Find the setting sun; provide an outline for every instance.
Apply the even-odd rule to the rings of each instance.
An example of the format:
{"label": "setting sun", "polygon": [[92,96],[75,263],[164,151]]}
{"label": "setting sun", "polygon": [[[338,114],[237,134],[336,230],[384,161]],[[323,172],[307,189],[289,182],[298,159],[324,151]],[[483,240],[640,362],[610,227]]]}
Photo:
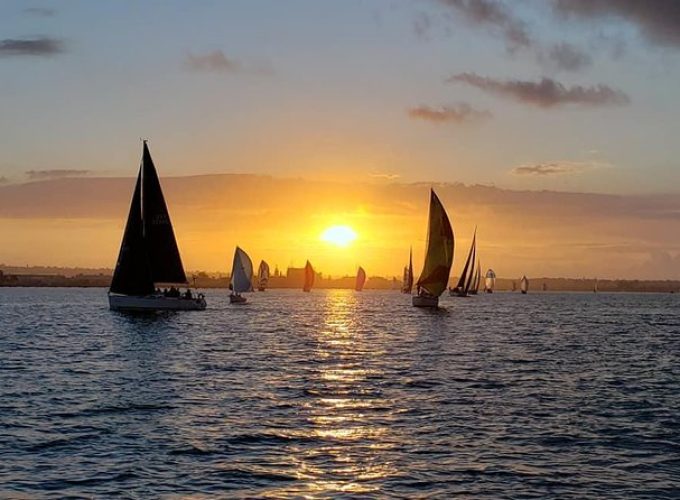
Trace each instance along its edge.
{"label": "setting sun", "polygon": [[357,234],[351,227],[343,225],[330,226],[322,232],[320,236],[321,240],[341,247],[345,247],[352,243],[357,238]]}

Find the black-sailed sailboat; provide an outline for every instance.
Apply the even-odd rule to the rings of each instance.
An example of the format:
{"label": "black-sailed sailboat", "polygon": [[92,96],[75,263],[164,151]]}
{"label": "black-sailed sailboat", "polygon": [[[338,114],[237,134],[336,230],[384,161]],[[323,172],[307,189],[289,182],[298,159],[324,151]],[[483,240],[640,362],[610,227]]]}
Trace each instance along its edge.
{"label": "black-sailed sailboat", "polygon": [[202,294],[194,295],[187,289],[186,293],[180,294],[179,289],[172,286],[169,293],[161,293],[156,284],[187,284],[186,276],[158,176],[148,148],[147,142],[143,140],[143,153],[121,246],[108,295],[110,308],[114,310],[148,311],[161,310],[202,310],[206,308],[206,302]]}
{"label": "black-sailed sailboat", "polygon": [[412,304],[416,307],[426,307],[437,308],[440,295],[447,289],[450,271],[453,262],[454,242],[454,234],[447,214],[435,192],[431,190],[429,213],[427,244],[423,269],[417,282],[417,295],[412,296]]}
{"label": "black-sailed sailboat", "polygon": [[467,297],[469,294],[475,273],[476,242],[476,227],[475,229],[471,245],[467,258],[467,259],[456,287],[449,289],[450,296]]}

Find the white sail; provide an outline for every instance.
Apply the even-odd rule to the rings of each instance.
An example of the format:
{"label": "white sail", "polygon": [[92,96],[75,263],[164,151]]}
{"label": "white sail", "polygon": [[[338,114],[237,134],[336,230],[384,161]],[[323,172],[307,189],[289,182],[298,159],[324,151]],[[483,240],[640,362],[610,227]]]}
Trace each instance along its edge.
{"label": "white sail", "polygon": [[268,284],[270,273],[269,265],[265,261],[261,261],[258,272],[258,287],[262,290],[264,290]]}
{"label": "white sail", "polygon": [[527,293],[529,286],[529,282],[526,276],[523,276],[520,281],[520,289],[522,293]]}
{"label": "white sail", "polygon": [[491,269],[489,269],[486,274],[485,277],[485,290],[492,291],[494,291],[493,290],[495,286],[496,276],[495,272]]}
{"label": "white sail", "polygon": [[239,294],[244,292],[248,292],[252,290],[252,286],[253,266],[250,257],[242,249],[237,246],[234,255],[232,270],[231,281],[232,289],[235,294]]}

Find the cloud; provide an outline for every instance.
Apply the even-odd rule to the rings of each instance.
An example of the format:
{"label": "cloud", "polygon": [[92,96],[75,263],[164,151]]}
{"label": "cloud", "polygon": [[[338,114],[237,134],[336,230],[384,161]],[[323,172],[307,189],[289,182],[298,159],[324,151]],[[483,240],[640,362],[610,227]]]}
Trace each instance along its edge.
{"label": "cloud", "polygon": [[213,72],[232,73],[240,71],[243,68],[239,62],[226,56],[221,50],[215,50],[205,54],[193,55],[195,54],[188,54],[184,62],[184,66],[191,71],[204,72]]}
{"label": "cloud", "polygon": [[590,169],[608,167],[612,167],[610,163],[596,162],[584,162],[560,161],[558,162],[550,162],[516,166],[511,171],[512,174],[520,176],[538,176],[542,177],[546,176],[559,175],[578,174]]}
{"label": "cloud", "polygon": [[578,71],[591,65],[593,61],[589,54],[582,51],[573,45],[565,42],[552,45],[549,49],[543,51],[539,51],[538,58],[540,62],[547,61],[559,69],[567,71]]}
{"label": "cloud", "polygon": [[369,177],[376,179],[393,180],[395,180],[401,177],[400,174],[390,173],[386,173],[374,172],[369,174]]}
{"label": "cloud", "polygon": [[630,102],[629,97],[623,92],[602,84],[586,87],[578,85],[569,87],[549,78],[544,78],[537,82],[517,80],[503,80],[480,76],[474,73],[461,73],[449,77],[446,81],[450,83],[464,83],[484,91],[513,99],[517,101],[545,108],[549,108],[566,104],[576,104],[590,106],[623,105]]}
{"label": "cloud", "polygon": [[509,49],[513,49],[531,46],[533,43],[524,22],[513,15],[509,10],[504,3],[494,0],[439,0],[439,3],[453,9],[464,16],[467,20],[475,24],[500,29]]}
{"label": "cloud", "polygon": [[585,19],[597,19],[611,17],[619,17],[635,25],[643,36],[652,43],[680,47],[680,2],[676,0],[555,0],[554,5],[555,10],[560,14],[576,16]]}
{"label": "cloud", "polygon": [[63,41],[57,39],[46,37],[29,39],[8,39],[0,40],[0,57],[7,56],[50,56],[64,52]]}
{"label": "cloud", "polygon": [[37,17],[53,17],[56,15],[57,11],[51,8],[37,7],[30,7],[23,10],[25,14]]}
{"label": "cloud", "polygon": [[80,177],[85,176],[91,173],[91,170],[66,169],[55,169],[53,170],[32,170],[26,171],[26,174],[30,180],[39,180],[54,179],[68,177]]}
{"label": "cloud", "polygon": [[489,111],[483,110],[478,110],[466,103],[460,103],[453,106],[446,106],[434,107],[422,105],[408,109],[409,116],[414,119],[428,121],[436,124],[455,123],[461,123],[475,121],[489,118],[493,115]]}

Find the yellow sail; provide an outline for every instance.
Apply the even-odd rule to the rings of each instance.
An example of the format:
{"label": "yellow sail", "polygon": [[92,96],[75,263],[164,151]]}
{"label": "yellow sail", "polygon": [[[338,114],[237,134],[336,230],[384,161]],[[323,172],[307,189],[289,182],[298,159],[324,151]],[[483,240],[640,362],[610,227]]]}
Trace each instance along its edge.
{"label": "yellow sail", "polygon": [[449,219],[443,206],[434,191],[431,189],[431,195],[429,211],[428,238],[424,266],[417,283],[418,288],[423,290],[428,294],[435,297],[440,296],[447,288],[451,266],[453,262],[454,244],[454,234]]}

